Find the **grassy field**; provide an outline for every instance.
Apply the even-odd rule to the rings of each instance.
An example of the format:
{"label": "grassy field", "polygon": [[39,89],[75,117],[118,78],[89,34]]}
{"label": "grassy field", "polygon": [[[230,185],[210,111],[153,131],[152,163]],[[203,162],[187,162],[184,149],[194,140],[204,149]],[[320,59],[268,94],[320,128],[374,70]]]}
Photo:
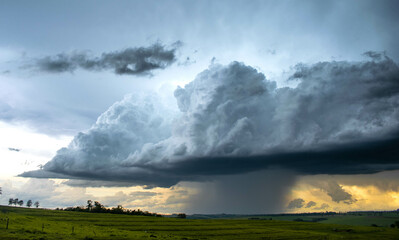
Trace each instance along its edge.
{"label": "grassy field", "polygon": [[[48,239],[164,239],[192,240],[197,239],[399,239],[399,229],[395,229],[383,227],[375,227],[340,225],[318,223],[270,220],[224,219],[178,219],[162,217],[149,217],[94,213],[68,212],[51,210],[33,209],[0,206],[0,239],[35,239],[39,240]],[[6,230],[6,218],[9,218],[9,229]]]}
{"label": "grassy field", "polygon": [[294,221],[298,219],[309,222],[316,221],[320,223],[339,224],[351,225],[360,226],[367,226],[376,225],[380,227],[390,227],[390,225],[396,221],[399,221],[399,213],[387,212],[379,212],[375,213],[369,212],[357,212],[359,213],[336,214],[337,215],[309,216],[292,215],[280,216],[272,216],[274,215],[260,217],[260,219],[270,219],[288,221]]}
{"label": "grassy field", "polygon": [[191,219],[251,219],[268,220],[268,219],[284,221],[297,221],[326,223],[335,224],[339,224],[359,226],[370,226],[375,225],[381,227],[388,227],[397,221],[399,222],[399,211],[393,211],[391,212],[354,212],[350,213],[320,214],[286,214],[264,215],[255,215],[213,214],[208,215],[204,214],[189,215],[188,217]]}

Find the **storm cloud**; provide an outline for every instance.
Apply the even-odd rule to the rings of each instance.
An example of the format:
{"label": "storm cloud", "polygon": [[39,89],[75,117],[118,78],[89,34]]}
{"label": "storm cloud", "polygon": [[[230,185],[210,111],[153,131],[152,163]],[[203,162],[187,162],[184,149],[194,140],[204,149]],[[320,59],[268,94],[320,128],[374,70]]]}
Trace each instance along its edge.
{"label": "storm cloud", "polygon": [[[234,62],[226,66],[213,64],[183,88],[179,87],[175,92],[179,112],[170,111],[153,96],[145,98],[127,97],[109,108],[88,131],[78,134],[67,148],[60,149],[55,157],[43,166],[42,170],[23,173],[24,177],[38,177],[55,176],[91,180],[130,182],[134,185],[160,186],[167,187],[182,181],[205,181],[211,176],[247,173],[270,168],[285,168],[304,174],[360,174],[399,169],[398,153],[399,107],[399,66],[383,53],[379,58],[368,52],[370,60],[359,62],[335,61],[318,63],[310,65],[298,64],[288,81],[295,81],[298,86],[280,88],[255,69],[242,63]],[[351,197],[341,195],[335,200],[344,201]]]}
{"label": "storm cloud", "polygon": [[137,75],[141,75],[150,74],[152,70],[160,69],[164,69],[176,61],[175,51],[179,46],[179,44],[174,44],[172,48],[168,49],[159,43],[146,47],[127,48],[123,50],[105,53],[104,53],[99,57],[92,57],[89,53],[85,52],[61,53],[55,56],[47,56],[36,60],[33,67],[36,67],[41,71],[53,73],[72,72],[79,68],[94,71],[107,70],[112,69],[116,74]]}

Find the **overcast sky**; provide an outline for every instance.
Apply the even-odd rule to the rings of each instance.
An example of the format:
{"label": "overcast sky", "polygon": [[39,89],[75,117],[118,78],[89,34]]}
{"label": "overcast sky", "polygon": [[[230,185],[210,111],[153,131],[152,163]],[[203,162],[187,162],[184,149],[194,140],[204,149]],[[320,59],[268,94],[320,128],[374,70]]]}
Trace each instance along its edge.
{"label": "overcast sky", "polygon": [[[398,154],[399,106],[399,50],[397,46],[399,35],[399,4],[395,1],[286,1],[117,1],[1,1],[0,9],[0,185],[3,189],[0,203],[6,204],[9,197],[34,198],[41,201],[44,207],[61,207],[82,204],[88,199],[99,200],[110,206],[116,205],[162,212],[215,213],[263,213],[267,212],[383,209],[388,210],[399,204]],[[365,194],[369,189],[376,189],[376,195]],[[378,206],[382,199],[390,203]]]}

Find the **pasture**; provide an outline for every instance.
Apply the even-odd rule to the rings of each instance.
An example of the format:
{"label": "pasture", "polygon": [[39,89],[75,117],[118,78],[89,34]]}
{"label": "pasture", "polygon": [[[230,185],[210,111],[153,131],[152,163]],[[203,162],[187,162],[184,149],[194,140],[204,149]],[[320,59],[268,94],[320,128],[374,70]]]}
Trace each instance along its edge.
{"label": "pasture", "polygon": [[[155,217],[135,216],[101,213],[70,212],[53,210],[34,209],[0,206],[0,239],[34,239],[38,240],[53,239],[143,239],[174,239],[179,240],[210,239],[327,239],[399,239],[399,228],[342,225],[334,224],[290,221],[272,220],[224,219],[181,219],[161,217]],[[6,230],[6,222],[9,218],[9,226]]]}

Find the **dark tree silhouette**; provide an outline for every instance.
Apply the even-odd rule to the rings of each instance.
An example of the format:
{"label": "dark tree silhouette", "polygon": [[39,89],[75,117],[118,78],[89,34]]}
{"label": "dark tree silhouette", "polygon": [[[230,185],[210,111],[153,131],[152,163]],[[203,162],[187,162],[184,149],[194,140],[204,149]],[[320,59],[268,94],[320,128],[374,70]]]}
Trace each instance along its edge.
{"label": "dark tree silhouette", "polygon": [[123,214],[125,210],[124,209],[122,205],[119,205],[115,208],[113,208],[109,211],[112,213],[119,214]]}
{"label": "dark tree silhouette", "polygon": [[177,218],[186,218],[186,214],[184,213],[179,213],[178,215],[177,213]]}
{"label": "dark tree silhouette", "polygon": [[21,206],[25,203],[24,202],[23,200],[19,200],[18,203],[19,206]]}
{"label": "dark tree silhouette", "polygon": [[2,188],[0,186],[0,195],[2,195]]}
{"label": "dark tree silhouette", "polygon": [[92,204],[92,200],[88,200],[87,203],[87,207],[88,211],[91,211],[93,206]]}
{"label": "dark tree silhouette", "polygon": [[12,205],[14,203],[14,199],[13,198],[9,198],[9,204],[7,205]]}
{"label": "dark tree silhouette", "polygon": [[18,198],[15,198],[13,202],[14,205],[16,206],[18,204],[19,200]]}
{"label": "dark tree silhouette", "polygon": [[[94,201],[94,205],[89,212],[94,213],[104,213],[121,214],[132,215],[151,216],[162,217],[162,215],[155,213],[151,213],[147,211],[141,211],[140,209],[134,210],[125,209],[122,205],[118,205],[117,207],[112,208],[108,208],[103,205],[99,202],[98,201]],[[60,210],[69,211],[88,212],[88,208],[84,207],[80,207],[79,206],[75,207],[68,207],[64,209],[60,209]]]}
{"label": "dark tree silhouette", "polygon": [[34,204],[34,205],[37,209],[40,205],[38,201],[37,200]]}
{"label": "dark tree silhouette", "polygon": [[28,200],[26,204],[26,206],[30,208],[32,205],[33,204],[32,200]]}
{"label": "dark tree silhouette", "polygon": [[96,212],[102,212],[106,209],[105,208],[100,202],[96,201],[95,200],[94,205],[93,211]]}

